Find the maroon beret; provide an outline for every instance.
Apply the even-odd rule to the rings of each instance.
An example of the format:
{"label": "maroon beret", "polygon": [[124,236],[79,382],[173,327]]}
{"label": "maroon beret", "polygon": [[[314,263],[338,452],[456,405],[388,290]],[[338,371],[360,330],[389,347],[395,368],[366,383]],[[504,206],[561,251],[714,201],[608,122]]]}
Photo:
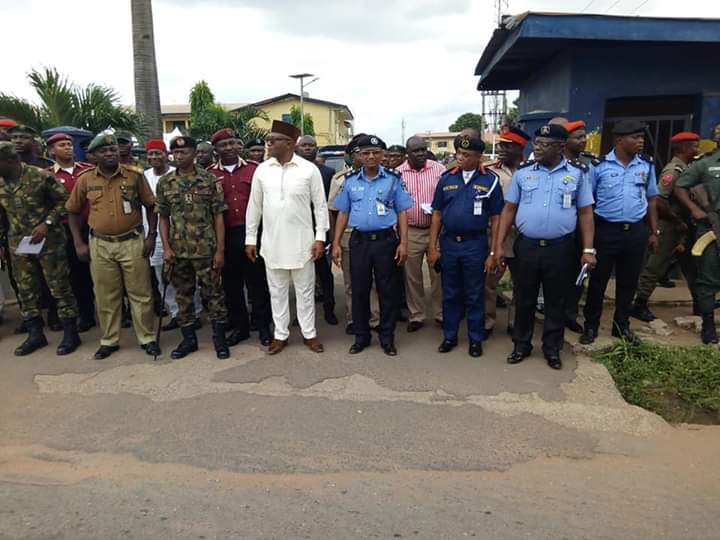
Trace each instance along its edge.
{"label": "maroon beret", "polygon": [[232,138],[237,138],[236,132],[231,128],[221,128],[214,133],[211,138],[212,144],[216,144],[221,141]]}
{"label": "maroon beret", "polygon": [[62,141],[66,141],[73,142],[73,141],[72,137],[67,134],[63,133],[56,133],[47,139],[47,145],[50,146],[58,142]]}

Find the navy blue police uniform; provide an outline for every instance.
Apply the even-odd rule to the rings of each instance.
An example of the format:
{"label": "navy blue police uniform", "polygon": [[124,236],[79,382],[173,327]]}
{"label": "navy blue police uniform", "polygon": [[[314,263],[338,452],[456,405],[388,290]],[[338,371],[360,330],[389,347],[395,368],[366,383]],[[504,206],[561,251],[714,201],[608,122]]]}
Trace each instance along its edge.
{"label": "navy blue police uniform", "polygon": [[487,233],[490,218],[501,213],[504,202],[498,174],[481,166],[466,183],[460,166],[451,169],[442,174],[438,183],[432,203],[433,210],[441,212],[440,257],[443,300],[443,327],[444,339],[457,344],[459,326],[464,313],[467,318],[469,340],[471,344],[480,343],[485,339],[485,309],[484,300],[485,278],[484,266],[490,248]]}
{"label": "navy blue police uniform", "polygon": [[[590,344],[597,335],[601,317],[604,297],[609,279],[614,269],[616,278],[616,298],[612,334],[618,336],[624,336],[634,339],[629,332],[629,317],[640,274],[645,260],[645,254],[648,241],[648,228],[645,221],[650,199],[658,194],[655,170],[652,158],[637,153],[626,166],[619,161],[614,150],[605,156],[590,170],[590,179],[596,203],[594,211],[595,229],[595,246],[597,250],[597,265],[590,277],[586,303],[584,310],[585,327],[581,342]],[[646,125],[636,121],[620,121],[613,129],[613,135],[628,135],[644,131]]]}
{"label": "navy blue police uniform", "polygon": [[[514,246],[517,269],[514,278],[516,309],[513,333],[514,351],[507,360],[511,363],[516,363],[529,355],[532,349],[537,295],[542,284],[545,301],[545,316],[542,340],[544,353],[551,367],[560,368],[559,352],[563,346],[565,322],[564,302],[571,283],[575,278],[572,261],[576,259],[575,235],[579,209],[593,205],[593,201],[587,166],[578,161],[569,161],[563,157],[559,163],[551,169],[535,161],[524,162],[513,175],[505,195],[506,201],[517,205],[515,224],[520,234]],[[561,126],[542,126],[534,135],[564,140],[568,134]]]}
{"label": "navy blue police uniform", "polygon": [[[352,317],[356,343],[361,349],[370,343],[370,294],[374,277],[379,298],[380,310],[379,339],[384,349],[394,345],[394,333],[399,304],[400,283],[395,258],[398,242],[398,237],[395,230],[399,214],[412,206],[412,198],[405,189],[400,174],[379,165],[377,176],[368,178],[363,168],[349,172],[346,176],[342,189],[335,198],[333,204],[336,210],[349,214],[348,224],[352,229],[349,245],[352,292]],[[368,145],[384,148],[384,143],[376,137],[368,136]],[[364,141],[358,141],[358,148],[365,146]]]}

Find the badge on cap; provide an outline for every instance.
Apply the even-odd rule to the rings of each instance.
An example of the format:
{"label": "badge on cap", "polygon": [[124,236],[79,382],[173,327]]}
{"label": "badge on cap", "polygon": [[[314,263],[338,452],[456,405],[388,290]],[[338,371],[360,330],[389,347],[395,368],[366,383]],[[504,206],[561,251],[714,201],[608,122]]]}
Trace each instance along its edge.
{"label": "badge on cap", "polygon": [[184,146],[185,142],[183,138],[177,138],[175,141],[175,145],[178,147],[180,147]]}
{"label": "badge on cap", "polygon": [[546,125],[541,127],[540,132],[541,135],[545,136],[550,134],[550,127]]}
{"label": "badge on cap", "polygon": [[370,142],[373,145],[377,145],[379,144],[379,140],[375,137],[371,137]]}
{"label": "badge on cap", "polygon": [[466,138],[463,138],[460,142],[460,146],[465,149],[469,148],[470,144],[470,140]]}

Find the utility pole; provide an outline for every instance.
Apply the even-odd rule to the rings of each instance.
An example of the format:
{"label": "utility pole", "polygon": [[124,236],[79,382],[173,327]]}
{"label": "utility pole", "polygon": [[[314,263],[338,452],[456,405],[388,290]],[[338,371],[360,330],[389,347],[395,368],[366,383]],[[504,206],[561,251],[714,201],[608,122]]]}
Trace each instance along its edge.
{"label": "utility pole", "polygon": [[406,132],[405,134],[406,124],[405,119],[403,116],[401,119],[401,144],[405,145],[406,137],[405,138]]}
{"label": "utility pole", "polygon": [[308,82],[307,84],[303,83],[305,78],[314,77],[314,75],[309,73],[303,73],[299,74],[290,75],[289,77],[300,80],[300,126],[301,136],[305,134],[304,131],[304,88],[319,79],[319,77],[316,77]]}

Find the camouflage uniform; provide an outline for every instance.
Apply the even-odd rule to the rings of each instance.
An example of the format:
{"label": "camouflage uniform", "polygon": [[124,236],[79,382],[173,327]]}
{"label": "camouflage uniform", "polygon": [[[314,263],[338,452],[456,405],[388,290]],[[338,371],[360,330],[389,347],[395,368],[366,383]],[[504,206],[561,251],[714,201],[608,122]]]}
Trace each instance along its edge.
{"label": "camouflage uniform", "polygon": [[[9,254],[18,288],[19,301],[24,321],[35,319],[41,316],[39,298],[43,276],[56,302],[60,319],[77,318],[77,305],[70,286],[68,264],[65,248],[66,242],[65,231],[60,221],[65,212],[65,205],[68,195],[62,184],[58,183],[52,174],[33,166],[23,164],[20,178],[16,181],[0,178],[0,205],[6,219],[0,220],[0,234],[4,245],[9,246]],[[33,228],[47,220],[52,221],[40,255],[16,255],[15,250],[22,237],[31,235]]]}
{"label": "camouflage uniform", "polygon": [[[695,264],[690,253],[692,245],[692,234],[683,231],[677,223],[660,218],[659,225],[661,232],[657,252],[649,255],[645,268],[640,276],[636,296],[635,303],[643,305],[647,303],[657,284],[658,279],[666,274],[673,260],[673,256],[678,246],[684,246],[678,254],[678,260],[694,299],[694,287],[697,274]],[[687,170],[688,165],[677,157],[673,157],[662,170],[658,184],[659,196],[669,201],[671,210],[677,215],[682,217],[685,213],[672,195],[675,184],[680,175]]]}
{"label": "camouflage uniform", "polygon": [[179,310],[177,318],[181,327],[192,327],[195,321],[194,304],[193,299],[197,280],[200,285],[201,296],[208,307],[209,317],[213,322],[226,322],[227,314],[220,272],[212,270],[212,261],[216,248],[216,239],[214,229],[215,217],[227,209],[222,188],[213,175],[200,167],[196,167],[192,174],[184,174],[177,170],[171,172],[160,178],[157,187],[156,212],[162,216],[170,216],[170,245],[177,257],[172,275],[172,284],[176,288]]}

